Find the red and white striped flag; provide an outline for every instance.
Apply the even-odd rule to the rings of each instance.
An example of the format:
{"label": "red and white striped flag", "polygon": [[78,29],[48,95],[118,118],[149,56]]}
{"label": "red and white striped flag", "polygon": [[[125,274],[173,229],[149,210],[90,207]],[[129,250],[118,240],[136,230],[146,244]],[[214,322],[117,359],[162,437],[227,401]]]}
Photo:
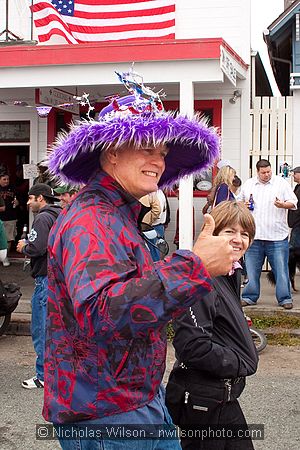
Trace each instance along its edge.
{"label": "red and white striped flag", "polygon": [[175,39],[175,0],[36,0],[31,7],[34,23],[37,31],[39,42],[43,43],[48,41],[53,36],[63,36],[68,43],[86,43],[91,42],[148,39]]}

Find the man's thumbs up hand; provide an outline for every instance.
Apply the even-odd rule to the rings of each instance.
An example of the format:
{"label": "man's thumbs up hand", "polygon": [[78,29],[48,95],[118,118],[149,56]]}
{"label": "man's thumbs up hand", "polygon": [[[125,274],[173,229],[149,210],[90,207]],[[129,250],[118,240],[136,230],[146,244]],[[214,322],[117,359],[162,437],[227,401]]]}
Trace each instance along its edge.
{"label": "man's thumbs up hand", "polygon": [[204,222],[203,224],[201,234],[200,232],[201,237],[212,236],[215,228],[215,223],[213,217],[209,214],[205,214],[204,217]]}
{"label": "man's thumbs up hand", "polygon": [[212,236],[215,228],[215,223],[213,217],[208,214],[204,214],[204,224],[201,232],[193,248],[193,252],[200,257],[206,269],[209,273],[211,277],[228,274],[232,268],[233,262],[233,248],[229,243],[230,237],[222,236]]}

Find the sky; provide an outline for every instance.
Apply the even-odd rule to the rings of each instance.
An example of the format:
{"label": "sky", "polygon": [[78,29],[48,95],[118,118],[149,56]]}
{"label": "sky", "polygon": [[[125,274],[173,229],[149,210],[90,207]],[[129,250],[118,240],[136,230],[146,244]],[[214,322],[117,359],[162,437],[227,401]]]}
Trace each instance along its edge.
{"label": "sky", "polygon": [[284,11],[284,0],[251,0],[251,42],[252,50],[258,51],[260,55],[272,87],[273,93],[276,97],[280,95],[275,81],[273,75],[268,56],[267,47],[263,39],[263,31]]}

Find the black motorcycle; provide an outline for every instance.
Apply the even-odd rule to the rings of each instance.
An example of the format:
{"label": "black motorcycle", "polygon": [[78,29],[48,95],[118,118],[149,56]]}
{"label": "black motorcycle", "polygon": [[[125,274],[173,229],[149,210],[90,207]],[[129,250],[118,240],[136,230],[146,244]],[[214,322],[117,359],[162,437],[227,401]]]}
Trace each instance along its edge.
{"label": "black motorcycle", "polygon": [[6,331],[10,323],[11,318],[11,314],[7,314],[7,315],[0,316],[0,336],[2,336]]}
{"label": "black motorcycle", "polygon": [[0,336],[4,334],[8,327],[11,319],[11,314],[16,308],[18,304],[19,300],[22,295],[19,284],[13,283],[3,283],[0,279]]}

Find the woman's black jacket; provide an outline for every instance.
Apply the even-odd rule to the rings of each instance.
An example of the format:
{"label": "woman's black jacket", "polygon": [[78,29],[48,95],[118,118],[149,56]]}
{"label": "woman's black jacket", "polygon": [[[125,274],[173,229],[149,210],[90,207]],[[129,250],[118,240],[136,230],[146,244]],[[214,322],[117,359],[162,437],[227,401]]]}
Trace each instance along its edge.
{"label": "woman's black jacket", "polygon": [[174,345],[178,362],[190,369],[196,370],[205,377],[209,377],[218,379],[244,377],[255,373],[257,368],[258,360],[257,352],[252,339],[247,322],[244,316],[240,303],[240,273],[238,269],[232,276],[224,276],[216,277],[213,281],[213,290],[204,298],[197,300],[193,306],[189,308],[185,314],[174,322],[175,334]]}

